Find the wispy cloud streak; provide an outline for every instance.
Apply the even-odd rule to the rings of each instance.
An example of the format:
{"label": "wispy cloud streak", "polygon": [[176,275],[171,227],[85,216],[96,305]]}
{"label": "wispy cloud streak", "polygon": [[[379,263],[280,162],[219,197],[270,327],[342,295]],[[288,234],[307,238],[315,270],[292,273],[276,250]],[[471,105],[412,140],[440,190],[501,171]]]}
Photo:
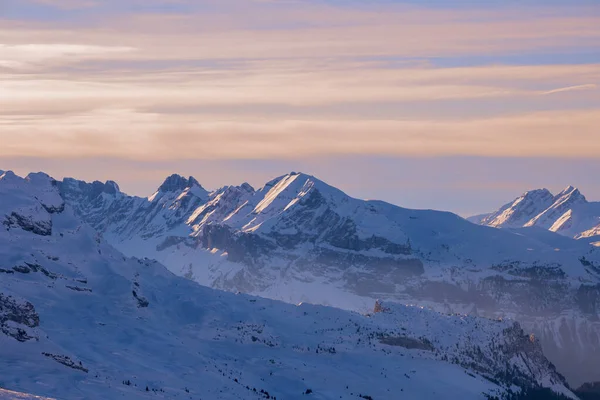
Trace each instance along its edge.
{"label": "wispy cloud streak", "polygon": [[[41,156],[46,157],[103,156],[150,160],[182,157],[211,159],[252,158],[291,158],[348,154],[394,155],[587,156],[600,153],[596,134],[600,104],[600,64],[594,63],[536,63],[538,56],[564,52],[594,52],[600,41],[600,16],[575,7],[567,8],[433,9],[377,1],[360,7],[308,2],[145,0],[35,0],[39,4],[65,11],[58,20],[38,16],[0,22],[0,157]],[[516,65],[502,64],[504,55],[521,55],[525,61]],[[508,112],[501,102],[524,104],[520,113]],[[418,117],[400,113],[409,105],[422,110]],[[445,66],[448,58],[461,58],[463,67]],[[461,112],[454,118],[446,118],[448,105]],[[482,64],[472,60],[482,56],[496,60]],[[371,116],[383,104],[387,115]]]}

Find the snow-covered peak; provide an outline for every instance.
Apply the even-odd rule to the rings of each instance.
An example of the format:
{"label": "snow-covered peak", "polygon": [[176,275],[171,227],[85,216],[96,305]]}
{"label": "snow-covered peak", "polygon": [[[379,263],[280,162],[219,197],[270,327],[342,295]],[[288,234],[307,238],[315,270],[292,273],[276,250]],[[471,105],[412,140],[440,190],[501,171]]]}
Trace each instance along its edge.
{"label": "snow-covered peak", "polygon": [[536,189],[529,191],[525,192],[520,198],[524,199],[528,199],[532,201],[534,201],[540,199],[544,199],[552,196],[552,194],[548,189],[544,188],[540,189]]}
{"label": "snow-covered peak", "polygon": [[297,180],[299,185],[303,185],[309,182],[314,186],[321,190],[330,191],[335,191],[344,194],[340,190],[328,184],[312,175],[301,172],[290,172],[290,173],[283,175],[273,179],[265,184],[263,188],[259,189],[261,191],[268,191],[275,186],[279,185],[284,184],[284,182],[290,183]]}
{"label": "snow-covered peak", "polygon": [[284,202],[289,201],[282,209],[286,209],[290,207],[303,197],[314,191],[317,191],[328,200],[332,201],[349,199],[349,196],[340,190],[309,174],[294,172],[279,177],[269,182],[257,192],[264,196],[254,211],[258,213],[263,212],[272,205],[286,203]]}
{"label": "snow-covered peak", "polygon": [[172,201],[173,198],[181,198],[192,195],[204,201],[208,200],[209,192],[203,188],[197,180],[193,177],[186,178],[177,174],[173,174],[165,179],[163,183],[153,195],[148,198],[149,202],[166,201]]}
{"label": "snow-covered peak", "polygon": [[182,176],[177,174],[173,174],[165,179],[163,183],[158,189],[158,191],[165,192],[173,192],[182,191],[189,188],[197,187],[202,188],[200,184],[195,178],[191,176],[187,179]]}
{"label": "snow-covered peak", "polygon": [[574,202],[587,202],[585,197],[579,190],[579,189],[573,186],[568,186],[555,197],[555,202],[567,202],[565,201]]}
{"label": "snow-covered peak", "polygon": [[530,191],[493,213],[476,216],[468,218],[469,221],[482,225],[507,228],[528,227],[537,227],[549,230],[560,234],[577,238],[588,237],[597,233],[596,227],[600,222],[600,202],[588,202],[584,195],[575,186],[568,186],[555,196],[545,189]]}
{"label": "snow-covered peak", "polygon": [[43,172],[38,172],[36,173],[31,173],[26,176],[25,179],[26,180],[34,184],[41,185],[45,185],[49,182],[53,182],[55,180],[52,178],[47,174]]}
{"label": "snow-covered peak", "polygon": [[566,194],[570,194],[575,192],[579,192],[579,189],[571,185],[568,185],[567,187],[560,192],[557,196],[558,197],[562,196]]}
{"label": "snow-covered peak", "polygon": [[8,170],[10,171],[3,171],[1,177],[0,175],[0,180],[2,180],[5,184],[8,183],[15,183],[19,182],[23,179],[19,177],[14,173],[15,172]]}
{"label": "snow-covered peak", "polygon": [[310,190],[311,184],[310,178],[306,175],[293,173],[278,178],[268,183],[259,191],[265,194],[264,195],[263,199],[259,202],[253,211],[256,215],[267,211],[277,206],[282,202],[290,202],[299,196],[303,188]]}
{"label": "snow-covered peak", "polygon": [[44,173],[34,173],[30,174],[25,178],[20,177],[11,171],[7,171],[0,176],[0,195],[4,196],[2,203],[3,208],[17,207],[20,201],[26,202],[26,198],[31,202],[37,203],[42,206],[49,209],[60,208],[63,206],[63,201],[59,194],[56,181]]}
{"label": "snow-covered peak", "polygon": [[31,174],[25,178],[19,177],[10,170],[0,176],[0,221],[7,230],[19,229],[41,235],[50,235],[52,231],[52,214],[62,212],[64,208],[64,202],[60,195],[55,181],[47,175],[41,173]]}
{"label": "snow-covered peak", "polygon": [[494,213],[482,216],[479,221],[475,222],[485,225],[496,227],[518,227],[524,224],[551,205],[553,201],[554,197],[547,189],[538,189],[526,192],[512,202],[505,205],[498,211]]}
{"label": "snow-covered peak", "polygon": [[245,191],[249,193],[251,193],[255,192],[255,190],[249,183],[245,182],[244,183],[240,185],[240,189]]}
{"label": "snow-covered peak", "polygon": [[112,194],[116,194],[121,192],[120,188],[117,183],[111,180],[110,180],[105,183],[105,188],[107,193]]}
{"label": "snow-covered peak", "polygon": [[81,192],[90,199],[95,199],[102,195],[112,196],[111,197],[123,195],[118,184],[116,182],[109,180],[104,183],[99,181],[94,181],[91,183],[71,178],[66,178],[58,185],[62,188],[60,190]]}
{"label": "snow-covered peak", "polygon": [[[546,209],[526,223],[524,227],[536,226],[551,230],[556,232],[563,229],[562,228],[567,219],[570,219],[573,213],[573,208],[588,202],[578,189],[572,186],[569,186],[553,198],[553,203]],[[561,223],[557,225],[557,221],[561,220]]]}

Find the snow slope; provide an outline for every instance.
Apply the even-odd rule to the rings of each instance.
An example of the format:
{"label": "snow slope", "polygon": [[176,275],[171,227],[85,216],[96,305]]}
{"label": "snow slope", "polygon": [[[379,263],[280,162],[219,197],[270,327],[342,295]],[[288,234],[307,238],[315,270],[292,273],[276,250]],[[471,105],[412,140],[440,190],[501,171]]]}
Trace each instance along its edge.
{"label": "snow slope", "polygon": [[[63,198],[87,222],[102,233],[104,239],[128,256],[157,259],[175,273],[210,287],[253,294],[292,303],[305,302],[328,305],[365,312],[377,298],[409,304],[420,304],[448,313],[465,313],[490,317],[512,317],[538,336],[552,360],[575,385],[600,379],[600,248],[549,232],[536,226],[518,229],[497,229],[473,224],[453,214],[429,210],[410,210],[379,201],[365,201],[353,198],[312,176],[300,173],[291,173],[272,180],[257,191],[247,184],[226,187],[197,196],[192,189],[200,186],[195,179],[171,178],[181,183],[170,192],[145,198],[130,197],[113,189],[114,185],[66,180],[59,185]],[[548,203],[548,194],[541,191],[525,196],[514,213],[505,213],[505,220],[524,222],[535,205]],[[567,190],[554,208],[558,213],[567,205],[581,202],[575,190]],[[547,217],[539,217],[539,223],[549,224]]]}
{"label": "snow slope", "polygon": [[0,179],[0,216],[4,229],[0,230],[0,371],[0,398],[37,398],[7,391],[16,391],[62,399],[142,399],[157,398],[180,399],[292,399],[296,398],[333,399],[346,398],[387,399],[400,397],[426,399],[450,398],[482,399],[529,387],[544,387],[575,399],[562,378],[544,356],[538,341],[523,332],[517,323],[456,315],[444,315],[424,309],[377,302],[374,314],[367,315],[316,305],[294,305],[243,295],[217,291],[176,276],[155,261],[128,258],[104,241],[93,229],[75,216],[72,208],[61,201],[55,181],[44,175],[31,175],[24,179],[6,173]]}

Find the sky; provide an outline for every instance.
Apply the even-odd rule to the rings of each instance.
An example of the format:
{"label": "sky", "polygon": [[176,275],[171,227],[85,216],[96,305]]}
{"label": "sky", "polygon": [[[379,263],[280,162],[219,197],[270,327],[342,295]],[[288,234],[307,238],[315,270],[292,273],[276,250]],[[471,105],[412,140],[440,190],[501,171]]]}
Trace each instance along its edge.
{"label": "sky", "polygon": [[545,187],[556,193],[570,184],[578,187],[591,200],[600,200],[600,0],[494,0],[482,1],[436,0],[63,0],[0,0],[0,169],[24,173],[42,170],[57,178],[72,176],[87,180],[116,180],[127,193],[148,196],[171,172],[194,176],[208,189],[246,181],[258,187],[270,179],[295,170],[312,174],[355,197],[385,200],[405,207],[449,210],[465,216],[495,209],[528,189]]}

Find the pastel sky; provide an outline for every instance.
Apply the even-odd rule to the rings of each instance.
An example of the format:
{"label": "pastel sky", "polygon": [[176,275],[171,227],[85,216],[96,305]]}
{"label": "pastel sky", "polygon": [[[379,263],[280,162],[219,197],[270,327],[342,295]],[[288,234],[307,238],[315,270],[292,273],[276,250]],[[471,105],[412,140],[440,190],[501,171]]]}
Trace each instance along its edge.
{"label": "pastel sky", "polygon": [[568,185],[577,185],[590,200],[600,200],[600,0],[486,0],[406,0],[0,0],[0,168],[22,173],[43,170],[56,177],[73,176],[88,180],[116,179],[126,193],[149,195],[170,172],[193,175],[208,189],[247,181],[258,187],[272,177],[295,171],[310,173],[358,198],[379,198],[406,207],[444,209],[466,215],[492,210],[530,188],[546,187],[556,192]]}

